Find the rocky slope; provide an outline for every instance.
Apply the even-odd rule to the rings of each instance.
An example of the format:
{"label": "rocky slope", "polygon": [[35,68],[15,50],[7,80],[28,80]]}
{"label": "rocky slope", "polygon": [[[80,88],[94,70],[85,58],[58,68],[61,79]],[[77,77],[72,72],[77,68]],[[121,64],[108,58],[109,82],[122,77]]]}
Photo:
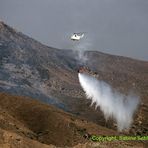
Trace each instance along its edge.
{"label": "rocky slope", "polygon": [[145,142],[135,141],[127,141],[129,142],[123,141],[103,142],[94,143],[89,140],[89,136],[94,134],[99,135],[120,135],[115,131],[98,125],[87,121],[82,118],[79,118],[71,114],[63,112],[62,110],[58,109],[53,106],[42,103],[36,100],[31,99],[27,97],[22,97],[9,95],[5,93],[0,93],[0,147],[5,148],[11,147],[12,148],[35,148],[33,147],[40,148],[46,148],[67,147],[65,146],[78,148],[82,147],[86,147],[90,148],[98,146],[101,147],[106,147],[110,145],[110,147],[117,147],[119,143],[124,147],[143,147],[147,144]]}
{"label": "rocky slope", "polygon": [[[90,68],[92,72],[96,71],[98,79],[103,80],[108,83],[116,89],[125,94],[129,91],[132,90],[141,97],[141,104],[137,112],[135,117],[134,124],[130,132],[133,135],[147,135],[148,131],[148,116],[147,118],[148,108],[148,62],[144,61],[140,61],[132,59],[119,56],[115,56],[98,52],[93,51],[81,52],[81,57],[87,57],[87,60],[84,61],[79,58],[79,51],[65,50],[60,49],[60,50],[45,46],[31,38],[19,32],[0,21],[0,92],[5,92],[10,93],[15,95],[32,97],[41,101],[48,104],[52,104],[66,111],[94,122],[98,124],[103,126],[105,125],[105,121],[103,116],[99,109],[95,110],[94,107],[90,107],[90,101],[85,99],[84,93],[81,88],[79,84],[77,75],[77,71],[80,66],[86,66]],[[111,120],[106,126],[110,129],[115,129]]]}

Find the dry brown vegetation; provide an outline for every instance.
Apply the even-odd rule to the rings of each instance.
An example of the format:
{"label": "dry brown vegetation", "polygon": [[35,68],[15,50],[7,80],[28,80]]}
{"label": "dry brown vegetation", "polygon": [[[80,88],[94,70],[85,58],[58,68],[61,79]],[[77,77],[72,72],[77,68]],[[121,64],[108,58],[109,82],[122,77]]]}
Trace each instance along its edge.
{"label": "dry brown vegetation", "polygon": [[125,146],[131,146],[129,147],[136,146],[143,147],[145,143],[139,142],[125,142],[121,141],[119,142],[115,142],[93,143],[86,137],[93,134],[98,135],[120,135],[116,131],[97,125],[93,123],[77,117],[71,114],[66,113],[50,105],[47,105],[31,99],[26,97],[11,96],[5,93],[0,93],[0,147],[24,148],[25,147],[32,148],[37,147],[51,147],[58,146],[63,147],[67,146],[84,147],[96,147],[94,146],[106,147],[111,144],[112,147],[118,145],[119,143]]}
{"label": "dry brown vegetation", "polygon": [[[95,134],[100,135],[142,135],[148,135],[148,62],[117,56],[102,53],[93,51],[88,51],[84,53],[88,58],[89,60],[82,64],[81,62],[76,60],[76,53],[70,50],[60,50],[48,47],[21,33],[16,31],[4,23],[0,21],[0,100],[0,147],[46,147],[63,146],[88,147],[115,147],[122,145],[125,147],[143,147],[145,144],[138,142],[115,142],[111,144],[107,142],[105,143],[93,143],[86,139],[87,135]],[[140,96],[141,102],[137,111],[134,117],[134,122],[129,132],[117,133],[115,125],[112,120],[106,123],[102,113],[99,109],[95,110],[94,106],[90,107],[90,101],[86,99],[83,91],[79,84],[77,71],[80,66],[84,66],[90,69],[89,73],[94,74],[98,79],[109,83],[112,87],[120,92],[125,94],[132,90],[135,94]],[[58,109],[50,105],[41,103],[40,101],[47,102],[53,97],[53,101],[57,101],[64,111]],[[35,99],[41,100],[36,102]],[[8,94],[16,94],[14,96]],[[29,98],[21,96],[28,96]]]}

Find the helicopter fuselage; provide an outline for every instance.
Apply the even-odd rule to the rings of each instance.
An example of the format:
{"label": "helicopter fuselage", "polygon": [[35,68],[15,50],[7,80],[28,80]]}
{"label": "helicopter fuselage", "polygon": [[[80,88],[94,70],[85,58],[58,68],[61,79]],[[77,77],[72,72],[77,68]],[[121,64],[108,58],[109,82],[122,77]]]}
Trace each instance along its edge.
{"label": "helicopter fuselage", "polygon": [[71,36],[71,40],[75,41],[79,41],[82,37],[83,39],[84,34],[79,35],[75,33]]}

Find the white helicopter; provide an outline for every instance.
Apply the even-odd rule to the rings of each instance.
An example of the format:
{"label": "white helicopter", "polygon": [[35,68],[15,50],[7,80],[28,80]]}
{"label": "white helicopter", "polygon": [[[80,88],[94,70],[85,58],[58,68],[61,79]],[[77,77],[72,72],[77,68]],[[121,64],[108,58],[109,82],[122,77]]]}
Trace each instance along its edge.
{"label": "white helicopter", "polygon": [[75,41],[79,41],[80,39],[84,37],[84,33],[73,33],[71,37],[71,40]]}

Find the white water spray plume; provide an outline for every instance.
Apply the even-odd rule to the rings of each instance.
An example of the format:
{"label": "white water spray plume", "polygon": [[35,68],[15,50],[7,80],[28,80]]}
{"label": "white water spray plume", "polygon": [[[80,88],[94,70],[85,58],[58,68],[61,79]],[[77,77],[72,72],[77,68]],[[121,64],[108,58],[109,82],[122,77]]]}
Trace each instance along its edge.
{"label": "white water spray plume", "polygon": [[96,109],[99,105],[101,111],[102,111],[106,120],[108,120],[108,118],[112,118],[116,121],[117,125],[118,131],[121,131],[125,129],[129,129],[133,121],[133,116],[138,106],[139,102],[139,98],[138,96],[130,95],[130,94],[126,96],[116,91],[113,91],[113,90],[110,85],[102,81],[100,81],[93,77],[83,73],[78,73],[79,81],[82,87],[86,94],[87,98],[92,100],[92,106],[95,102],[96,104]]}

